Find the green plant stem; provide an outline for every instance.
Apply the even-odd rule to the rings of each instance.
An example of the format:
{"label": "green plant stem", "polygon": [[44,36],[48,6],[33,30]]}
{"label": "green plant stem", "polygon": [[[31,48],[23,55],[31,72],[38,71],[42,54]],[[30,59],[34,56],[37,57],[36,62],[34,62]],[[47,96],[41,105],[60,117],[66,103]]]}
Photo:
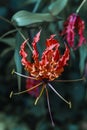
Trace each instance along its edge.
{"label": "green plant stem", "polygon": [[[1,19],[6,22],[10,24],[16,28],[16,29],[22,37],[25,41],[26,39],[24,35],[23,35],[19,28],[12,23],[12,22],[5,18],[1,16],[0,15],[0,19]],[[31,51],[32,53],[32,48],[28,42],[27,43],[27,44],[29,48]],[[4,35],[6,35],[5,33]]]}
{"label": "green plant stem", "polygon": [[35,6],[33,10],[33,14],[34,13],[37,11],[40,4],[41,0],[37,0],[37,4],[36,2]]}
{"label": "green plant stem", "polygon": [[80,10],[86,1],[87,0],[83,0],[78,8],[77,7],[76,13],[79,13]]}
{"label": "green plant stem", "polygon": [[12,22],[5,18],[1,16],[0,15],[0,19],[12,25],[13,25]]}
{"label": "green plant stem", "polygon": [[[16,29],[24,40],[26,40],[26,37],[24,36],[19,28],[15,26]],[[28,41],[27,44],[29,48],[31,51],[32,52],[33,51],[31,46],[30,45]]]}
{"label": "green plant stem", "polygon": [[7,32],[3,34],[0,38],[1,39],[8,35],[17,31],[18,30],[14,29],[12,30]]}

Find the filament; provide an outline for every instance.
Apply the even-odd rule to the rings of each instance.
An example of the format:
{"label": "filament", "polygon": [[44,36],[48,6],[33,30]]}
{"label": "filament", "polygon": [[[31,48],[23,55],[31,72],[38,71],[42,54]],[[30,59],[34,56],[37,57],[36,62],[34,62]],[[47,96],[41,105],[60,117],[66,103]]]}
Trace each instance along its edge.
{"label": "filament", "polygon": [[49,98],[48,90],[47,89],[45,85],[46,94],[48,107],[49,112],[51,121],[52,123],[53,128],[55,126],[52,116],[50,105]]}
{"label": "filament", "polygon": [[49,82],[48,85],[55,93],[56,94],[66,103],[70,106],[68,107],[71,108],[71,102],[68,101],[59,94],[53,87]]}
{"label": "filament", "polygon": [[43,84],[43,82],[40,82],[40,83],[26,90],[15,93],[13,93],[13,90],[10,94],[10,98],[14,95],[19,95],[30,91],[34,89]]}
{"label": "filament", "polygon": [[18,30],[14,29],[12,30],[7,32],[3,34],[0,38],[1,39],[8,35],[17,31]]}
{"label": "filament", "polygon": [[55,80],[53,81],[60,82],[74,82],[85,81],[85,77],[82,77],[84,78],[70,80]]}
{"label": "filament", "polygon": [[24,75],[13,70],[12,73],[13,75],[15,72],[16,75],[26,78],[37,80],[36,78]]}
{"label": "filament", "polygon": [[36,105],[38,101],[42,95],[44,90],[44,84],[39,95],[36,99],[34,104]]}

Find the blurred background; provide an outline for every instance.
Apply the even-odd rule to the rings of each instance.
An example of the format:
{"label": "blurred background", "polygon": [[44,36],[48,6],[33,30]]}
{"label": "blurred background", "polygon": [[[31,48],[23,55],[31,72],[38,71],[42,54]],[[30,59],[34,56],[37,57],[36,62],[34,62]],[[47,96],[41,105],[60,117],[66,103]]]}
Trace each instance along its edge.
{"label": "blurred background", "polygon": [[[58,39],[61,45],[61,49],[63,53],[64,48],[63,44],[63,40],[61,39],[59,34],[63,28],[63,23],[67,18],[70,14],[75,13],[80,4],[81,4],[82,0],[62,0],[64,1],[58,0],[4,0],[0,2],[0,130],[52,130],[50,129],[57,130],[87,130],[87,91],[86,93],[87,84],[86,80],[84,81],[66,83],[62,83],[53,82],[52,84],[59,93],[68,100],[72,101],[72,107],[73,108],[69,109],[68,105],[63,102],[59,97],[48,88],[51,108],[53,119],[55,123],[55,128],[52,127],[49,115],[46,99],[46,94],[44,93],[40,99],[36,106],[34,105],[35,97],[33,97],[27,93],[10,98],[9,96],[11,91],[17,92],[21,87],[21,90],[25,90],[26,83],[26,79],[19,77],[16,75],[12,75],[12,70],[14,69],[18,72],[25,74],[25,72],[22,66],[20,61],[19,50],[20,46],[24,39],[29,37],[31,43],[34,35],[41,29],[42,29],[41,35],[40,44],[38,48],[40,55],[41,55],[45,47],[44,44],[46,39],[52,34],[56,34],[56,39]],[[69,66],[65,67],[65,70],[60,78],[61,79],[70,80],[74,79],[78,79],[84,76],[84,74],[86,79],[87,73],[87,45],[83,45],[75,51],[71,50]],[[81,9],[79,13],[80,17],[84,20],[85,24],[85,36],[87,39],[87,24],[86,26],[87,20],[87,14],[86,16],[87,8],[87,2],[85,2]],[[29,49],[30,58],[31,57],[31,53]],[[18,12],[22,10],[22,12]],[[37,13],[38,15],[34,14]]]}

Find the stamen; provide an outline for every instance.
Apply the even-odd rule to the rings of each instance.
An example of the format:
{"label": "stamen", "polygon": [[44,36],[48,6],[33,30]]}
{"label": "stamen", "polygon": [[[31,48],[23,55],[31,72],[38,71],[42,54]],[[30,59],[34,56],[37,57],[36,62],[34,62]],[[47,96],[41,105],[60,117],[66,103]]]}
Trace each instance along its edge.
{"label": "stamen", "polygon": [[34,104],[35,106],[42,95],[44,90],[44,84],[39,95],[36,99]]}
{"label": "stamen", "polygon": [[79,79],[67,80],[55,80],[53,81],[60,82],[74,82],[85,81],[86,80],[85,77],[83,77]]}
{"label": "stamen", "polygon": [[71,102],[69,102],[60,95],[53,87],[49,82],[48,85],[59,97],[60,97],[63,101],[69,105],[69,108],[71,108]]}
{"label": "stamen", "polygon": [[13,95],[19,95],[30,91],[34,89],[43,84],[43,82],[40,82],[40,83],[26,90],[18,92],[19,93],[13,93],[13,90],[10,94],[10,99],[12,96]]}
{"label": "stamen", "polygon": [[14,68],[11,73],[13,75],[15,71]]}
{"label": "stamen", "polygon": [[55,126],[52,116],[50,105],[49,98],[48,90],[47,89],[45,85],[46,94],[48,107],[49,112],[51,121],[52,123],[53,128]]}
{"label": "stamen", "polygon": [[12,90],[9,97],[11,98],[13,96],[13,92]]}
{"label": "stamen", "polygon": [[72,107],[71,100],[69,103],[69,107],[71,110]]}
{"label": "stamen", "polygon": [[12,70],[12,74],[15,74],[22,77],[31,79],[38,80],[36,78],[24,75],[15,71],[16,70]]}

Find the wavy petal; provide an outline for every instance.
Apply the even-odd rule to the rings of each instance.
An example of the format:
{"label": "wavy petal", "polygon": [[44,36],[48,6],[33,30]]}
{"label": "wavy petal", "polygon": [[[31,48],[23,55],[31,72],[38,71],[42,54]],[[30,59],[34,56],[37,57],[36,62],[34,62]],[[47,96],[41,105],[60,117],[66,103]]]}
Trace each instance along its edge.
{"label": "wavy petal", "polygon": [[[55,53],[57,53],[55,51],[57,48],[58,50],[58,43],[54,44],[53,44],[46,48],[47,49],[43,52],[42,56],[41,61],[44,66],[45,63],[45,66],[51,62],[52,58],[54,58],[54,53]],[[55,55],[56,58],[56,54]],[[54,49],[54,50],[53,51],[53,49]]]}
{"label": "wavy petal", "polygon": [[54,34],[52,35],[51,35],[49,39],[46,40],[46,47],[50,47],[50,46],[58,43],[58,47],[59,46],[59,42],[55,39],[54,40],[55,34]]}
{"label": "wavy petal", "polygon": [[82,44],[86,42],[86,40],[84,36],[85,23],[84,22],[78,15],[76,21],[75,25],[78,32],[79,38],[78,44],[77,47],[81,46]]}
{"label": "wavy petal", "polygon": [[36,65],[38,64],[39,60],[39,54],[37,48],[37,46],[36,46],[40,38],[41,29],[36,35],[33,40],[32,44],[33,48],[33,58]]}
{"label": "wavy petal", "polygon": [[[69,44],[68,45],[74,49],[76,49],[82,45],[82,44],[86,42],[84,35],[84,31],[85,27],[84,21],[76,14],[71,14],[65,22],[64,25],[64,29],[61,34],[61,36],[63,36],[65,41]],[[76,46],[75,43],[75,37],[76,37],[79,36],[78,44]]]}
{"label": "wavy petal", "polygon": [[64,67],[66,64],[67,66],[67,62],[69,59],[69,55],[70,51],[68,47],[67,46],[66,44],[66,49],[63,55],[59,60],[57,64],[57,69]]}
{"label": "wavy petal", "polygon": [[22,60],[21,58],[22,65],[24,65],[26,69],[29,68],[33,67],[32,66],[32,65],[27,59],[27,53],[25,51],[25,47],[27,43],[28,40],[25,40],[22,44],[20,48],[21,48],[19,54],[20,52],[21,57],[22,55]]}
{"label": "wavy petal", "polygon": [[64,35],[64,38],[70,46],[70,47],[74,47],[74,42],[75,32],[74,31],[75,27],[76,15],[75,14],[71,14],[65,22],[64,25],[64,29],[61,34],[63,37]]}

